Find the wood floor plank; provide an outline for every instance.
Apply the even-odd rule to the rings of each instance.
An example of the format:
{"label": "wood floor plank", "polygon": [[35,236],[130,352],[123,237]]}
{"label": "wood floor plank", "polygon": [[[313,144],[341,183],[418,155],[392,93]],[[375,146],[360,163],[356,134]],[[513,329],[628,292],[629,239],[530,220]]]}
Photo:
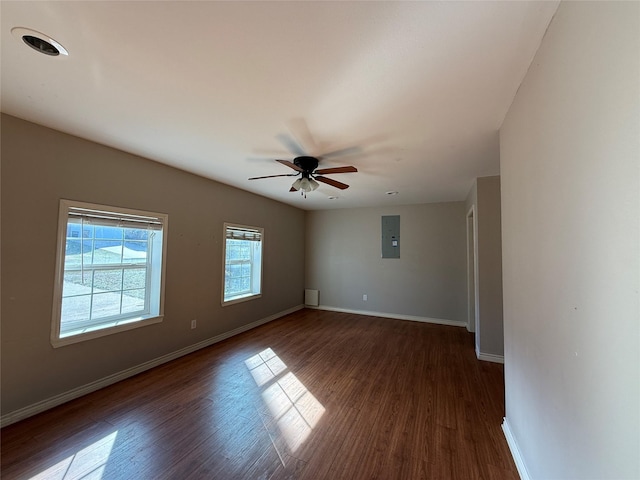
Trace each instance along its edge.
{"label": "wood floor plank", "polygon": [[61,478],[144,479],[332,479],[518,479],[517,472],[500,427],[504,412],[503,366],[476,360],[473,336],[461,328],[313,310],[300,311],[10,426],[1,430],[0,468],[3,479]]}

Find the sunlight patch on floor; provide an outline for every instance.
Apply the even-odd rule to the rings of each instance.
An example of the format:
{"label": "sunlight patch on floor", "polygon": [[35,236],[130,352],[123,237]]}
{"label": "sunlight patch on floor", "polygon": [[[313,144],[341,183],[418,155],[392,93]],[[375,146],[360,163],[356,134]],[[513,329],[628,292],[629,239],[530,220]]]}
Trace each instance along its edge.
{"label": "sunlight patch on floor", "polygon": [[253,356],[244,362],[258,386],[262,387],[261,396],[269,412],[286,443],[289,450],[293,453],[302,445],[325,412],[325,408],[308,390],[292,372],[288,371],[286,364],[269,348]]}
{"label": "sunlight patch on floor", "polygon": [[115,431],[88,446],[36,475],[29,480],[101,480],[118,433],[119,432]]}

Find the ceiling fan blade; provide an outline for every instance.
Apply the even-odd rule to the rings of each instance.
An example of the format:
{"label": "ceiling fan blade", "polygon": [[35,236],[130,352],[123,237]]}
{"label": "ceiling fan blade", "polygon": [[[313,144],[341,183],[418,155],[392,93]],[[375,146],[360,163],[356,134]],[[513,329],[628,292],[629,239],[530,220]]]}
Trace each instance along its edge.
{"label": "ceiling fan blade", "polygon": [[283,160],[277,159],[276,161],[293,169],[299,172],[303,172],[304,170],[296,165],[292,162],[287,160]]}
{"label": "ceiling fan blade", "polygon": [[261,179],[278,177],[293,176],[297,176],[297,174],[292,173],[290,174],[283,174],[273,175],[254,177],[248,179],[248,180],[252,180]]}
{"label": "ceiling fan blade", "polygon": [[352,146],[354,147],[349,147],[337,150],[323,154],[316,157],[319,159],[324,159],[333,157],[351,155],[361,153],[361,148],[357,146]]}
{"label": "ceiling fan blade", "polygon": [[322,169],[315,170],[314,174],[326,174],[347,173],[354,173],[359,171],[354,167],[352,166],[344,166],[342,167],[338,167]]}
{"label": "ceiling fan blade", "polygon": [[304,150],[299,144],[291,135],[283,134],[278,134],[276,137],[289,151],[297,156],[305,156],[308,154]]}
{"label": "ceiling fan blade", "polygon": [[302,118],[293,118],[286,123],[291,135],[297,142],[301,146],[303,150],[307,152],[306,155],[317,153],[318,148],[305,120]]}
{"label": "ceiling fan blade", "polygon": [[314,176],[314,179],[318,181],[343,190],[349,188],[349,185],[342,183],[332,179],[319,176]]}

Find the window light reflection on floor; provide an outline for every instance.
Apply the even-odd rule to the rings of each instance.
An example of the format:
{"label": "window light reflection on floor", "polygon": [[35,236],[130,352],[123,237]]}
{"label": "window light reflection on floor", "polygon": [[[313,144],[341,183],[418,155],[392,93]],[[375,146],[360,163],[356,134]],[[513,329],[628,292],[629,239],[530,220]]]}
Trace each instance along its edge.
{"label": "window light reflection on floor", "polygon": [[296,451],[308,437],[326,410],[318,401],[288,368],[272,349],[268,348],[246,360],[245,363],[258,386],[262,388],[261,396],[267,408],[272,421],[265,424],[268,430],[275,423],[289,449],[292,453]]}
{"label": "window light reflection on floor", "polygon": [[108,461],[118,433],[119,432],[115,431],[91,444],[83,449],[32,477],[30,480],[54,480],[77,479],[102,479]]}

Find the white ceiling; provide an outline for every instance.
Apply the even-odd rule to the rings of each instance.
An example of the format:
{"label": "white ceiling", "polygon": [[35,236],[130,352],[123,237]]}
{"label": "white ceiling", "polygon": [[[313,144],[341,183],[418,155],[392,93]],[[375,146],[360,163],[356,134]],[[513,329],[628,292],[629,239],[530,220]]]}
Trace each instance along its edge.
{"label": "white ceiling", "polygon": [[[120,2],[39,2],[1,1],[1,109],[5,113],[161,162],[305,209],[320,209],[464,200],[475,177],[499,174],[498,130],[559,2]],[[321,161],[320,167],[354,165],[360,172],[330,176],[352,186],[342,191],[324,184],[305,198],[289,191],[293,176],[249,181],[249,177],[294,172],[273,159],[294,159],[279,137],[293,134],[311,155],[357,146],[356,154]],[[35,52],[10,33],[13,27],[27,27],[49,35],[69,50],[69,57],[49,57]],[[395,196],[384,195],[392,189],[400,192]]]}

